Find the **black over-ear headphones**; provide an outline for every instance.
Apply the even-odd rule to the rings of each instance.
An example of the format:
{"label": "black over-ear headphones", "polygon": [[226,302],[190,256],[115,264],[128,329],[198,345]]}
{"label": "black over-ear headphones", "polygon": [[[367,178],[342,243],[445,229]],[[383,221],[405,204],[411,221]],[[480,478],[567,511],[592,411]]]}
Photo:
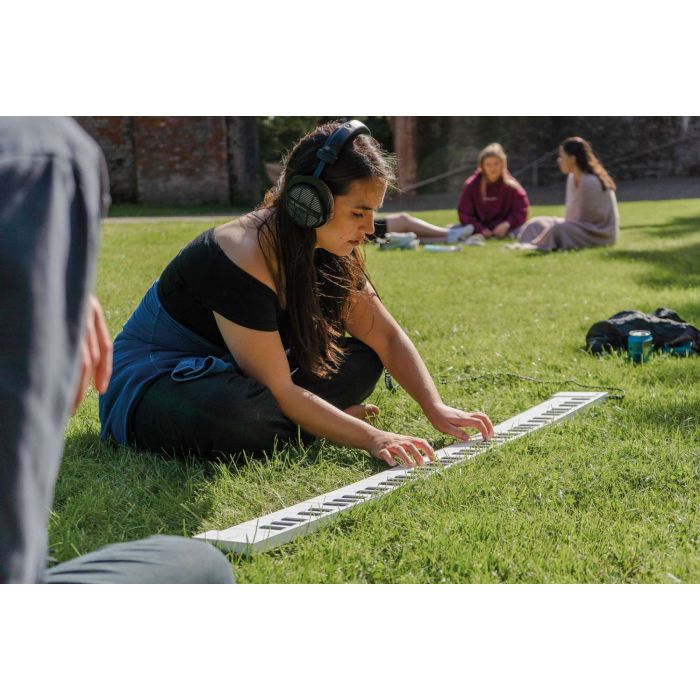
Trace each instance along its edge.
{"label": "black over-ear headphones", "polygon": [[370,134],[368,127],[359,120],[352,120],[343,124],[331,133],[321,148],[316,152],[319,162],[312,176],[293,176],[287,184],[284,198],[288,212],[295,223],[304,228],[319,228],[329,221],[333,213],[333,197],[329,188],[320,178],[326,165],[335,163],[343,146],[358,135],[363,133]]}

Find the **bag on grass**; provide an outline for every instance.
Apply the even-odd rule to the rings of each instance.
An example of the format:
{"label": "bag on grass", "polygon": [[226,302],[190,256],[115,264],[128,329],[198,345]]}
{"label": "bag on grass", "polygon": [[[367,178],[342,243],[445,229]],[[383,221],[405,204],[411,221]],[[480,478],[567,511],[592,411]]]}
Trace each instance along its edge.
{"label": "bag on grass", "polygon": [[666,345],[671,348],[691,341],[693,353],[700,353],[700,331],[695,327],[687,323],[672,309],[660,308],[652,314],[648,314],[638,311],[621,311],[612,316],[608,320],[595,323],[589,330],[586,337],[586,344],[588,351],[597,354],[627,349],[627,337],[630,331],[637,330],[646,330],[652,332],[654,349],[661,348]]}

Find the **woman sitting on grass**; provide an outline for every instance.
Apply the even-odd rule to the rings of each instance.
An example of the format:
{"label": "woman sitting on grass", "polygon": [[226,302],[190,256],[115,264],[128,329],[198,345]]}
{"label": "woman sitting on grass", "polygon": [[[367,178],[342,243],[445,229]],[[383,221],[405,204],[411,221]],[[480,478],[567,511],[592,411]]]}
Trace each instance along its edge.
{"label": "woman sitting on grass", "polygon": [[[469,439],[464,428],[477,428],[486,439],[494,433],[490,420],[482,412],[467,413],[444,404],[416,348],[382,304],[367,278],[359,247],[373,229],[373,214],[381,205],[392,173],[385,154],[358,121],[347,125],[323,124],[300,140],[286,160],[282,174],[257,210],[199,235],[170,262],[115,340],[113,378],[99,405],[103,436],[150,451],[211,457],[271,451],[277,444],[322,437],[342,445],[359,448],[390,464],[420,465],[434,454],[425,439],[376,429],[367,420],[378,413],[378,407],[361,403],[371,394],[384,365],[419,405],[435,428],[460,440]],[[330,219],[316,228],[299,225],[299,203],[291,196],[290,179],[296,176],[320,178],[329,191]],[[335,138],[337,160],[323,158]]]}
{"label": "woman sitting on grass", "polygon": [[520,184],[510,173],[507,166],[507,156],[501,145],[493,142],[481,151],[478,158],[478,168],[466,181],[458,206],[459,219],[462,226],[472,227],[473,238],[471,242],[491,238],[503,238],[510,233],[514,233],[526,221],[529,204],[526,192]]}
{"label": "woman sitting on grass", "polygon": [[567,175],[565,218],[541,216],[533,218],[519,231],[519,243],[511,247],[547,251],[613,245],[618,240],[619,220],[614,182],[600,162],[595,156],[589,143],[580,137],[572,137],[565,140],[559,148],[558,164],[561,172]]}

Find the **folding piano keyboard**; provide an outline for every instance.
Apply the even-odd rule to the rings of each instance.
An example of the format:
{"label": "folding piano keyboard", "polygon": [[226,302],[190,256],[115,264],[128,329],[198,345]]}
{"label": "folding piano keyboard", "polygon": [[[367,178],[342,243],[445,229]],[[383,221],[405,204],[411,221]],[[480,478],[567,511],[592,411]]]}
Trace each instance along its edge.
{"label": "folding piano keyboard", "polygon": [[544,427],[570,418],[583,409],[604,400],[608,396],[608,392],[562,392],[553,395],[550,399],[495,426],[495,435],[490,441],[483,441],[480,436],[466,443],[458,443],[436,451],[435,460],[422,467],[401,468],[395,467],[333,491],[312,498],[292,506],[223,530],[212,530],[194,536],[214,543],[226,550],[246,554],[272,549],[315,530],[335,517],[359,504],[375,499],[393,491],[414,479],[437,472],[463,462],[489,450],[522,437]]}

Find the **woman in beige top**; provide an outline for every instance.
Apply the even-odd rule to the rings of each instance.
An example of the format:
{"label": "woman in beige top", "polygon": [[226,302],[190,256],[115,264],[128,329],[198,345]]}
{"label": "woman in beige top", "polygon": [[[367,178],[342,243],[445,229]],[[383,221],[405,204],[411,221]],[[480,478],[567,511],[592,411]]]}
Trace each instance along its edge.
{"label": "woman in beige top", "polygon": [[580,137],[572,137],[565,140],[559,148],[558,164],[561,171],[567,175],[566,204],[565,218],[543,216],[534,218],[523,225],[518,234],[519,243],[512,247],[547,251],[611,245],[617,242],[619,228],[619,218],[615,190],[615,183],[594,154],[589,143]]}

